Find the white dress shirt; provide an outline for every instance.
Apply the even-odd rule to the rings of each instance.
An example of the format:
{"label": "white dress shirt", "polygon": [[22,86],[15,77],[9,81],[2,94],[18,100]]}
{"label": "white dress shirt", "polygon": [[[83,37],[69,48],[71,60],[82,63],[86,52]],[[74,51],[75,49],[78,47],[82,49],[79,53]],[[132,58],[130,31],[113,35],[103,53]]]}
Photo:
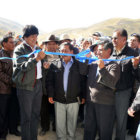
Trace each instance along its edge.
{"label": "white dress shirt", "polygon": [[[42,78],[42,65],[41,61],[38,61],[36,65],[37,67],[37,75],[36,79],[38,79]],[[30,47],[33,51],[36,50],[37,45],[36,47],[35,45],[33,49],[29,44],[28,45],[26,41],[25,44]],[[37,54],[34,54],[36,57],[38,53],[35,53]]]}

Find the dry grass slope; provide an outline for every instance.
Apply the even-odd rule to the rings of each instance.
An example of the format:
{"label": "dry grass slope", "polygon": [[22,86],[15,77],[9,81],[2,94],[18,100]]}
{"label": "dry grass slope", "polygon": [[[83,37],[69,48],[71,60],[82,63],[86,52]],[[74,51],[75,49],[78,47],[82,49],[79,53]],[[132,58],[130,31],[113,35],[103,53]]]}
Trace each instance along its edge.
{"label": "dry grass slope", "polygon": [[2,18],[0,18],[0,38],[8,32],[11,31],[16,33],[17,34],[21,34],[22,32],[22,30],[23,26],[13,21]]}
{"label": "dry grass slope", "polygon": [[[140,33],[140,19],[136,19],[120,18],[112,18],[99,23],[94,24],[88,27],[82,28],[71,28],[55,30],[55,31],[48,33],[41,33],[39,37],[39,41],[45,40],[50,34],[54,34],[58,36],[59,36],[64,33],[65,33],[69,34],[71,38],[77,38],[82,36],[85,37],[89,37],[93,32],[98,31],[102,32],[105,35],[111,36],[114,29],[119,28],[125,28],[128,32],[130,34],[135,32],[136,33]],[[6,33],[9,31],[13,31],[17,33],[15,34],[21,34],[23,26],[13,21],[2,18],[0,18],[0,38]]]}
{"label": "dry grass slope", "polygon": [[109,19],[99,23],[93,25],[85,28],[71,29],[67,29],[57,30],[48,34],[44,34],[40,37],[43,39],[44,39],[51,34],[54,34],[58,36],[61,34],[65,33],[69,34],[71,38],[76,38],[81,36],[86,37],[90,36],[90,35],[96,31],[100,31],[101,32],[105,34],[103,35],[110,36],[111,36],[114,29],[119,28],[125,28],[128,32],[130,34],[135,32],[136,33],[140,33],[140,19],[136,19],[120,18],[111,18],[113,19]]}

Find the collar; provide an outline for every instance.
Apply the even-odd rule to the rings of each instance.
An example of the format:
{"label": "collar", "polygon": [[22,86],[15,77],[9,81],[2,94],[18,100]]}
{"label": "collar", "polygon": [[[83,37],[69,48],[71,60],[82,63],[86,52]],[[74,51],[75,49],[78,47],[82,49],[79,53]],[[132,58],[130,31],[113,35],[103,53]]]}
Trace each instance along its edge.
{"label": "collar", "polygon": [[[67,63],[71,62],[69,63],[73,63],[73,58],[71,56],[71,60]],[[63,59],[62,62],[65,66],[66,64],[64,60]]]}
{"label": "collar", "polygon": [[124,45],[122,49],[121,47],[121,50],[118,51],[115,49],[117,55],[121,54],[124,49],[126,45]]}
{"label": "collar", "polygon": [[119,56],[127,53],[128,49],[129,48],[131,48],[126,44],[121,50],[119,54],[117,53],[115,47],[112,54],[112,56]]}
{"label": "collar", "polygon": [[24,39],[23,43],[24,43],[28,46],[34,51],[35,50],[37,46],[35,46],[32,48]]}
{"label": "collar", "polygon": [[106,65],[111,62],[109,61],[104,61],[104,64]]}
{"label": "collar", "polygon": [[4,53],[11,57],[11,54],[14,52],[12,51],[7,51],[2,48],[3,53]]}

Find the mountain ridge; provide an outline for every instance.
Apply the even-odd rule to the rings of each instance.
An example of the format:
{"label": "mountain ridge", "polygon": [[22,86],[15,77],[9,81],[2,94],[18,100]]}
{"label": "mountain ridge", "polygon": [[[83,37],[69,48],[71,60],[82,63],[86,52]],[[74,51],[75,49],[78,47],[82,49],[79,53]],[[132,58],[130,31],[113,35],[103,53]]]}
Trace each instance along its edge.
{"label": "mountain ridge", "polygon": [[[140,33],[140,19],[121,18],[120,18],[109,18],[111,19],[104,20],[104,21],[93,24],[87,27],[77,28],[70,28],[58,29],[51,32],[47,33],[40,31],[39,40],[39,41],[44,40],[49,36],[52,34],[54,34],[59,37],[60,35],[65,33],[69,35],[71,39],[81,37],[88,37],[93,34],[93,33],[97,31],[101,32],[106,36],[112,36],[112,32],[117,28],[125,28],[128,32],[128,34],[136,33]],[[0,17],[0,37],[1,37],[9,31],[15,32],[17,34],[22,34],[22,30],[24,26],[14,21],[3,18]]]}
{"label": "mountain ridge", "polygon": [[85,37],[89,37],[90,36],[95,32],[97,31],[102,33],[106,36],[112,36],[113,31],[118,28],[124,28],[128,31],[128,35],[134,33],[140,33],[140,19],[121,18],[111,18],[106,20],[105,20],[101,22],[99,22],[90,26],[81,28],[74,28],[62,29],[56,30],[50,33],[45,34],[41,37],[43,38],[43,36],[49,36],[51,34],[55,34],[56,36],[60,36],[60,34],[67,33],[65,34],[69,34],[71,38]]}

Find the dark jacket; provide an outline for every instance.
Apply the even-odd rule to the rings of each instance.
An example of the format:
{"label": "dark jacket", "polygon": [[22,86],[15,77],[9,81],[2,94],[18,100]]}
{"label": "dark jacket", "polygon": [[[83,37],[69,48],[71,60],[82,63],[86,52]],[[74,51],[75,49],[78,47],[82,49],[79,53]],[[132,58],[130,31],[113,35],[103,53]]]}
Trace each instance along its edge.
{"label": "dark jacket", "polygon": [[112,105],[114,104],[115,94],[114,92],[116,88],[116,84],[120,77],[120,68],[118,64],[114,62],[110,62],[104,66],[106,67],[102,69],[101,69],[97,75],[96,77],[97,69],[97,64],[93,63],[88,66],[88,70],[87,73],[88,77],[87,82],[87,96],[86,100],[87,102],[90,101],[95,102],[93,103],[104,104]]}
{"label": "dark jacket", "polygon": [[[121,71],[120,78],[120,79],[117,84],[116,87],[118,91],[121,90],[125,90],[131,88],[132,88],[132,87],[134,83],[134,79],[138,70],[139,69],[134,69],[132,63],[131,59],[129,59],[127,60],[121,61],[117,61],[117,62],[120,66]],[[121,59],[125,58],[129,56],[138,56],[138,53],[131,48],[127,45],[125,47],[120,54],[117,55],[115,49],[111,57],[111,59]]]}
{"label": "dark jacket", "polygon": [[[7,94],[11,93],[12,81],[12,77],[13,65],[12,60],[6,59],[2,59],[4,60],[0,60],[0,94]],[[11,57],[11,52],[6,51],[2,49],[1,51],[0,49],[0,57]]]}
{"label": "dark jacket", "polygon": [[63,80],[64,68],[61,59],[58,59],[53,62],[52,63],[48,71],[46,82],[46,87],[49,97],[53,97],[54,100],[61,103],[67,103],[65,104],[77,102],[77,97],[80,96],[84,97],[85,90],[83,89],[83,85],[85,85],[86,84],[82,84],[85,82],[82,75],[80,75],[80,70],[79,63],[78,61],[74,59],[74,60],[69,72],[68,81],[67,93],[65,93],[63,86]]}
{"label": "dark jacket", "polygon": [[47,62],[47,55],[46,55],[42,62],[42,79],[41,77],[42,85],[42,91],[44,95],[47,95],[46,86],[46,76],[48,72],[48,69],[46,69],[43,67],[43,63],[46,62]]}
{"label": "dark jacket", "polygon": [[46,55],[44,59],[42,61],[42,80],[41,78],[42,82],[42,90],[44,95],[48,95],[46,88],[46,80],[48,75],[47,75],[49,68],[47,69],[44,68],[43,65],[44,62],[47,62],[51,64],[53,61],[56,61],[54,60],[59,58],[59,56],[55,55]]}
{"label": "dark jacket", "polygon": [[[28,57],[22,57],[15,60],[13,66],[13,76],[12,78],[15,83],[16,83],[16,87],[20,89],[23,89],[32,91],[36,82],[37,71],[37,67],[36,66],[37,62],[34,56],[35,55],[32,55]],[[13,56],[16,58],[20,56],[30,54],[32,52],[33,52],[31,48],[24,43],[22,43],[22,44],[18,46],[15,48]],[[40,48],[35,48],[38,49]]]}

